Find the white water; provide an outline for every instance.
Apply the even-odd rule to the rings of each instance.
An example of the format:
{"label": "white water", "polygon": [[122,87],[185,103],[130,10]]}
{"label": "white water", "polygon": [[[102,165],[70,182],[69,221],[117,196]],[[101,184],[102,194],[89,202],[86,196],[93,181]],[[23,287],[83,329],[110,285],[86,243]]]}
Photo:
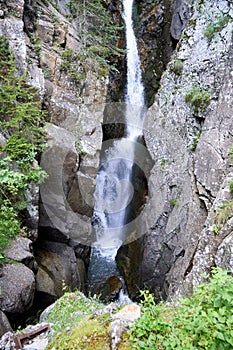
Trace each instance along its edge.
{"label": "white water", "polygon": [[127,137],[134,140],[142,134],[142,115],[145,103],[144,98],[144,88],[142,82],[140,63],[138,52],[136,39],[133,27],[132,13],[133,11],[133,0],[123,0],[124,13],[123,16],[125,22],[126,30],[126,37],[127,59],[127,91],[125,100],[126,104]]}
{"label": "white water", "polygon": [[[142,115],[144,108],[144,90],[141,77],[140,62],[137,47],[136,38],[134,33],[132,17],[133,5],[133,0],[123,0],[124,11],[123,16],[125,22],[126,30],[127,60],[127,90],[125,98],[126,105],[125,116],[127,127],[126,138],[114,141],[111,147],[105,152],[104,159],[98,173],[96,181],[95,204],[93,219],[93,226],[96,239],[92,246],[92,251],[89,272],[89,283],[95,285],[95,280],[102,276],[104,268],[108,273],[108,270],[112,269],[111,273],[119,275],[116,265],[115,259],[118,249],[126,238],[125,226],[127,219],[127,210],[134,194],[134,189],[131,183],[132,171],[134,162],[135,144],[139,136],[142,136]],[[107,268],[103,267],[104,261],[106,261]],[[121,296],[122,300],[124,296],[123,290]]]}

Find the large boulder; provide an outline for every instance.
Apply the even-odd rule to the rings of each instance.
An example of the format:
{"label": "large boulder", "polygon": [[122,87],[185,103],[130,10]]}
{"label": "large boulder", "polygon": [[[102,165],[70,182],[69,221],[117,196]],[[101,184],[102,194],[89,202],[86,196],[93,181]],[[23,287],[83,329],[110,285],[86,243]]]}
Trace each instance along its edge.
{"label": "large boulder", "polygon": [[35,248],[35,253],[39,268],[36,278],[36,291],[42,293],[47,294],[55,299],[59,297],[63,294],[64,288],[84,290],[85,276],[85,270],[83,261],[76,258],[74,250],[65,244],[61,243],[45,241],[40,241]]}
{"label": "large boulder", "polygon": [[36,273],[38,268],[33,253],[32,241],[25,237],[17,237],[17,238],[11,241],[10,246],[6,249],[5,253],[5,257],[6,257],[15,261],[22,263],[30,269],[35,273]]}
{"label": "large boulder", "polygon": [[174,40],[178,42],[181,37],[181,35],[188,21],[191,16],[192,10],[192,0],[176,0],[174,1],[173,2],[173,11],[171,26],[171,35]]}
{"label": "large boulder", "polygon": [[27,267],[21,264],[6,264],[1,268],[0,275],[1,301],[0,309],[9,316],[19,315],[24,313],[29,310],[32,305],[35,289],[35,277],[33,272]]}

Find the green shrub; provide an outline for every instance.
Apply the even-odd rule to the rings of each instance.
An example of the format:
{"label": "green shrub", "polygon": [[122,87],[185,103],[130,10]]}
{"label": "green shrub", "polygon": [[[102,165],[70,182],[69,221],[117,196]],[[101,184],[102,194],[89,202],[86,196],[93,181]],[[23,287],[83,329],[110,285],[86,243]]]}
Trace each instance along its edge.
{"label": "green shrub", "polygon": [[227,15],[221,18],[217,21],[213,23],[213,22],[209,24],[207,28],[206,28],[203,35],[207,37],[209,41],[211,41],[216,33],[220,32],[228,22],[232,19],[231,16]]}
{"label": "green shrub", "polygon": [[184,65],[183,60],[179,59],[176,59],[174,62],[173,67],[172,65],[172,70],[175,74],[180,75],[181,75],[183,68]]}
{"label": "green shrub", "polygon": [[198,112],[200,110],[204,111],[209,104],[210,102],[210,93],[205,90],[199,87],[195,86],[192,86],[194,87],[189,90],[188,90],[185,96],[185,101],[186,103],[190,103],[193,108],[195,112]]}
{"label": "green shrub", "polygon": [[229,350],[233,348],[233,318],[232,314],[233,300],[233,277],[225,271],[215,267],[212,271],[212,276],[209,283],[204,283],[198,286],[191,297],[180,300],[180,306],[167,306],[163,303],[156,305],[152,296],[147,292],[142,293],[144,300],[142,303],[142,317],[136,321],[129,333],[133,349],[148,349],[171,350],[175,349],[180,350],[193,350],[197,349],[214,350]]}

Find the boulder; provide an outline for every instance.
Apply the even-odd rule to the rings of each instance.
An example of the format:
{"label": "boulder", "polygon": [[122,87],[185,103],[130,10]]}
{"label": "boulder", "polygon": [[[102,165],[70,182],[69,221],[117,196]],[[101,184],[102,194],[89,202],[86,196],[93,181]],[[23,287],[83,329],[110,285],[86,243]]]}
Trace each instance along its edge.
{"label": "boulder", "polygon": [[1,311],[0,312],[0,337],[1,337],[7,332],[12,332],[12,329],[10,324],[5,314]]}
{"label": "boulder", "polygon": [[5,264],[1,269],[0,285],[1,291],[1,310],[9,316],[14,315],[22,314],[29,310],[32,304],[34,296],[35,288],[35,277],[32,271],[27,267],[21,264]]}
{"label": "boulder", "polygon": [[[41,163],[42,168],[47,172],[48,177],[40,186],[41,201],[40,210],[40,235],[45,236],[50,240],[66,242],[71,238],[78,242],[82,241],[88,245],[88,238],[91,232],[90,221],[80,214],[73,211],[72,204],[69,200],[69,194],[75,183],[78,192],[79,188],[76,182],[76,176],[79,166],[79,156],[75,148],[76,139],[72,133],[63,128],[48,123],[46,128],[47,136],[47,148],[42,156]],[[76,201],[79,201],[79,197],[76,197]],[[48,231],[49,237],[47,236]]]}
{"label": "boulder", "polygon": [[45,241],[40,241],[35,247],[35,254],[39,268],[36,278],[36,288],[37,292],[49,294],[55,298],[60,297],[63,293],[63,288],[68,288],[72,290],[77,289],[84,290],[84,281],[85,277],[84,272],[85,271],[84,266],[82,260],[76,258],[74,251],[71,247],[61,243]]}
{"label": "boulder", "polygon": [[187,23],[187,22],[191,16],[192,6],[192,0],[177,0],[173,1],[173,12],[171,26],[171,30],[170,30],[172,38],[176,41],[180,41],[179,40],[184,29]]}
{"label": "boulder", "polygon": [[30,269],[35,273],[36,273],[38,268],[33,254],[32,241],[25,237],[17,237],[17,238],[11,241],[10,246],[6,249],[5,254],[6,257],[15,261],[22,263]]}
{"label": "boulder", "polygon": [[131,327],[135,320],[136,320],[141,317],[141,309],[139,305],[135,304],[130,304],[125,306],[119,311],[113,315],[112,316],[113,321],[111,323],[111,328],[110,335],[112,339],[111,349],[114,350],[118,349],[117,345],[121,340],[121,335],[125,332]]}

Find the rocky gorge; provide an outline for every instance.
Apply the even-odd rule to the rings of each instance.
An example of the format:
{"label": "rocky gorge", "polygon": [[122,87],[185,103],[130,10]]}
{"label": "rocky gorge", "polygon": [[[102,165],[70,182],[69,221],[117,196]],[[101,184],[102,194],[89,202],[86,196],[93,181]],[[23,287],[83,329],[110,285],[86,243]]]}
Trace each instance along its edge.
{"label": "rocky gorge", "polygon": [[[135,23],[148,109],[145,116],[143,145],[149,153],[152,166],[141,169],[146,173],[147,192],[136,220],[136,230],[118,251],[117,262],[131,298],[137,301],[139,290],[148,289],[159,299],[172,299],[191,292],[202,279],[202,274],[210,271],[211,267],[217,266],[233,271],[233,232],[232,155],[233,135],[232,84],[233,80],[232,71],[233,53],[232,49],[233,9],[232,1],[137,0],[135,4]],[[41,310],[61,296],[64,290],[64,286],[86,292],[87,275],[92,237],[92,218],[96,177],[99,167],[102,142],[107,133],[111,135],[112,129],[107,127],[106,109],[113,102],[121,102],[125,71],[124,53],[112,58],[121,73],[104,71],[98,62],[83,56],[83,43],[81,36],[79,19],[72,14],[71,2],[63,0],[52,1],[34,0],[4,1],[0,2],[0,35],[5,36],[15,57],[18,73],[28,72],[28,80],[39,92],[42,105],[47,112],[46,137],[46,148],[41,156],[40,163],[49,176],[39,187],[33,185],[28,192],[25,221],[30,233],[28,237],[17,237],[6,250],[5,256],[13,262],[2,265],[0,272],[1,302],[0,335],[17,326],[37,310]],[[120,5],[113,1],[106,1],[105,5],[111,13],[117,24],[122,25]],[[120,49],[124,49],[124,34],[120,28],[117,45]],[[120,287],[114,284],[107,287],[109,295]],[[1,143],[6,142],[2,136]]]}

